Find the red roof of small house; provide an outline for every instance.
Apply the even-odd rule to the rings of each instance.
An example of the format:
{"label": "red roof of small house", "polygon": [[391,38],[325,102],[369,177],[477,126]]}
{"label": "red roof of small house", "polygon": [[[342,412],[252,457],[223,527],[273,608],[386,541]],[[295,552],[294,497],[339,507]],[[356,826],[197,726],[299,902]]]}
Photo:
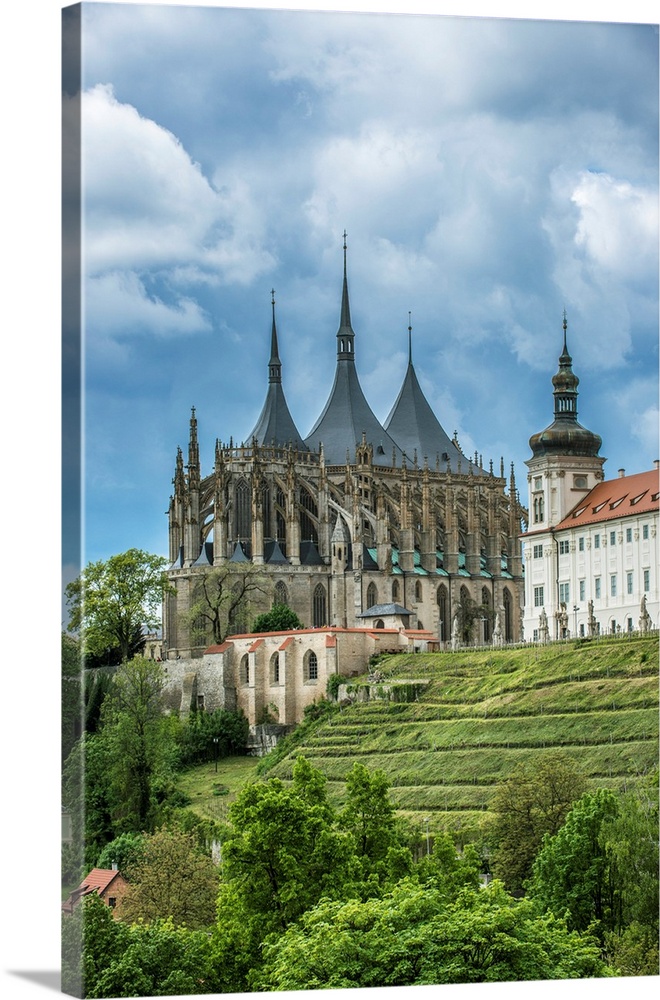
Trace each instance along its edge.
{"label": "red roof of small house", "polygon": [[600,483],[576,505],[570,513],[556,526],[555,531],[605,522],[631,515],[657,512],[660,506],[660,485],[658,469],[606,481]]}
{"label": "red roof of small house", "polygon": [[94,868],[82,881],[78,889],[86,892],[90,892],[95,890],[101,895],[110,885],[120,874],[117,869],[102,869]]}

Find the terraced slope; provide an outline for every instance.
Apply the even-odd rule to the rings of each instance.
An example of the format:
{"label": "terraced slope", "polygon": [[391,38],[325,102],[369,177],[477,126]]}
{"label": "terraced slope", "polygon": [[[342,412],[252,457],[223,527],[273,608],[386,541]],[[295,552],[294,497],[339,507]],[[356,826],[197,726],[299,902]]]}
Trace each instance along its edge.
{"label": "terraced slope", "polygon": [[[658,764],[658,636],[654,635],[502,650],[390,656],[376,665],[383,679],[369,685],[365,676],[350,694],[363,698],[305,729],[303,740],[284,757],[275,751],[272,768],[265,758],[267,774],[289,779],[294,758],[301,752],[327,775],[334,800],[341,802],[345,776],[356,759],[386,772],[392,785],[392,797],[402,812],[421,821],[429,817],[434,829],[477,830],[486,814],[495,787],[520,763],[559,750],[574,760],[593,788],[603,784],[616,790],[629,785]],[[413,700],[392,701],[395,681],[399,695]]]}

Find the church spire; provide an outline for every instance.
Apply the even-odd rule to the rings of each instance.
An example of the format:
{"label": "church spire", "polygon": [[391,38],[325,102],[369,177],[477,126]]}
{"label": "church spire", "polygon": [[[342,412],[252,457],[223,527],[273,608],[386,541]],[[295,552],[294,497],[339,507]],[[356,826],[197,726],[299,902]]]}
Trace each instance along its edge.
{"label": "church spire", "polygon": [[410,310],[408,314],[409,319],[408,330],[408,365],[412,367],[412,337],[411,314]]}
{"label": "church spire", "polygon": [[344,229],[343,238],[343,253],[344,257],[343,270],[343,279],[340,324],[337,334],[337,360],[354,360],[354,332],[351,325],[347,275],[347,245],[346,241],[347,233]]}
{"label": "church spire", "polygon": [[269,362],[269,383],[281,383],[281,363],[278,351],[278,345],[275,315],[275,290],[271,289],[272,318],[271,347],[271,356]]}

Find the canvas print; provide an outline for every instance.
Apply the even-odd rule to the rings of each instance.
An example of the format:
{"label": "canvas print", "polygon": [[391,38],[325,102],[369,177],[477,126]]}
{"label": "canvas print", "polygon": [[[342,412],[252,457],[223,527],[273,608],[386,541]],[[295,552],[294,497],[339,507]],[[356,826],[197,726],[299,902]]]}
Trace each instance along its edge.
{"label": "canvas print", "polygon": [[608,979],[658,976],[658,25],[125,3],[82,3],[63,9],[63,291],[62,988],[69,995],[98,998]]}

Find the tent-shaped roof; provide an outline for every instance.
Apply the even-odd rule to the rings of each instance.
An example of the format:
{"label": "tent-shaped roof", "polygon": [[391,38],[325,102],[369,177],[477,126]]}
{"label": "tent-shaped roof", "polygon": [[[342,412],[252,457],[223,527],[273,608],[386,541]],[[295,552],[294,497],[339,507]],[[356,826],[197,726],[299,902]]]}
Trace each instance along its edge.
{"label": "tent-shaped roof", "polygon": [[334,381],[328,400],[320,416],[305,439],[305,444],[314,451],[323,445],[326,463],[330,465],[342,465],[346,463],[348,453],[349,461],[353,462],[356,448],[364,436],[373,449],[373,464],[378,465],[392,465],[393,452],[401,461],[401,452],[394,441],[380,423],[371,409],[363,393],[355,367],[354,352],[354,332],[351,325],[346,268],[346,243],[344,239],[344,269],[340,325],[337,334],[337,360]]}
{"label": "tent-shaped roof", "polygon": [[307,449],[290,413],[282,385],[281,372],[275,316],[274,290],[272,296],[272,309],[271,356],[269,362],[269,383],[266,399],[257,423],[247,440],[251,443],[254,439],[261,446],[274,445],[280,447],[292,446],[302,451]]}
{"label": "tent-shaped roof", "polygon": [[[412,361],[411,342],[410,337],[411,329],[409,326],[409,358],[405,378],[396,401],[385,423],[386,430],[397,443],[409,461],[413,460],[415,452],[420,463],[426,458],[431,466],[438,460],[443,471],[449,462],[452,471],[457,472],[459,463],[462,463],[462,471],[466,472],[469,461],[460,451],[444,430],[430,406],[419,384]],[[483,470],[472,470],[478,473]]]}

